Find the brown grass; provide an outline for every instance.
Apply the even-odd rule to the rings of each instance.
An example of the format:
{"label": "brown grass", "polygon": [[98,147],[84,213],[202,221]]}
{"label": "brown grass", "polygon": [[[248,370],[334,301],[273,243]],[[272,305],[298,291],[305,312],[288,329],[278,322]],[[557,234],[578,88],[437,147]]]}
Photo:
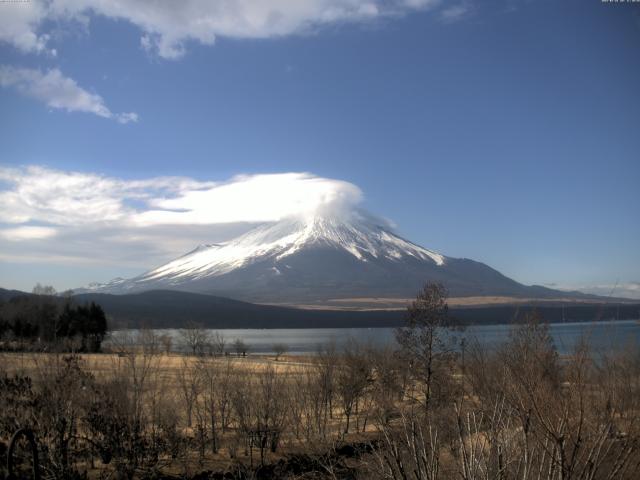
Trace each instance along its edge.
{"label": "brown grass", "polygon": [[[404,310],[415,299],[409,298],[377,297],[356,297],[350,298],[330,299],[316,303],[294,304],[271,303],[268,305],[288,306],[310,310],[366,311],[375,310],[391,311],[396,310]],[[538,305],[562,303],[567,304],[599,304],[608,299],[600,298],[572,298],[568,297],[546,298],[499,296],[469,296],[467,297],[449,297],[448,302],[449,306],[456,307],[511,305],[536,304]],[[633,302],[633,300],[611,299],[617,303]]]}

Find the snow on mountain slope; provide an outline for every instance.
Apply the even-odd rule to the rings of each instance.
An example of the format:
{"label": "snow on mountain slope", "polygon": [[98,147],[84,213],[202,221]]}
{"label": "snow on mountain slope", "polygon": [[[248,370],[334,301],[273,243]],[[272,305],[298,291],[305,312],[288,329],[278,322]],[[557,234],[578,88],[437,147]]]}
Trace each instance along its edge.
{"label": "snow on mountain slope", "polygon": [[110,289],[117,288],[128,281],[127,279],[121,277],[117,277],[106,283],[92,282],[82,289],[80,293],[90,292],[95,291],[102,291]]}
{"label": "snow on mountain slope", "polygon": [[254,262],[267,258],[281,260],[308,246],[321,244],[345,250],[359,260],[365,262],[372,258],[402,259],[409,256],[441,265],[445,264],[445,257],[439,254],[413,244],[387,231],[383,228],[360,219],[353,219],[349,222],[318,216],[307,219],[291,219],[272,225],[261,226],[226,244],[201,247],[188,254],[143,275],[137,281],[153,281],[165,279],[178,283],[187,279],[198,279],[225,274]]}

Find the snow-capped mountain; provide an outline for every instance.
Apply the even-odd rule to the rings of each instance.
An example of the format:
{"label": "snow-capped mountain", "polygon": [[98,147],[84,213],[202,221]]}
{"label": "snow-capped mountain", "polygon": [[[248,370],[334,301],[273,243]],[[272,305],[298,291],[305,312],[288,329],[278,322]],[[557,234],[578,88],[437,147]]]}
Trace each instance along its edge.
{"label": "snow-capped mountain", "polygon": [[408,256],[440,265],[444,264],[445,258],[441,255],[413,244],[398,237],[373,224],[368,224],[360,220],[349,222],[316,216],[308,220],[298,219],[287,220],[273,225],[262,226],[245,234],[233,241],[222,245],[202,245],[191,252],[142,276],[141,280],[150,281],[164,279],[181,284],[185,279],[196,280],[212,276],[220,276],[264,259],[273,259],[273,273],[277,275],[281,268],[288,268],[287,258],[310,247],[330,247],[347,252],[360,261],[366,262],[378,259],[398,260]]}
{"label": "snow-capped mountain", "polygon": [[262,225],[226,243],[202,245],[181,257],[130,280],[117,279],[102,285],[92,285],[88,290],[109,293],[130,293],[154,289],[170,289],[213,294],[257,302],[283,302],[292,303],[341,298],[366,297],[412,297],[426,280],[443,281],[454,296],[485,295],[531,295],[531,289],[508,278],[484,264],[470,260],[447,257],[401,238],[380,222],[364,214],[353,213],[348,215],[334,216],[316,214],[307,218],[290,218],[274,224]]}

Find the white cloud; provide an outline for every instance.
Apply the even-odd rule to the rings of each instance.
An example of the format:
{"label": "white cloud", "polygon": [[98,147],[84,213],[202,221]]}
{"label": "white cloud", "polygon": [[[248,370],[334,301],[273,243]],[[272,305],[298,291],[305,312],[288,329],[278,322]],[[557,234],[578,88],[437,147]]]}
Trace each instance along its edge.
{"label": "white cloud", "polygon": [[57,232],[56,228],[37,226],[24,226],[20,227],[0,229],[0,237],[10,241],[38,240],[45,239],[55,236]]}
{"label": "white cloud", "polygon": [[48,52],[55,55],[55,51],[46,48],[49,40],[49,35],[38,33],[40,24],[46,19],[47,15],[48,9],[45,3],[40,1],[29,1],[27,2],[8,2],[0,4],[0,41],[11,44],[21,51],[26,52],[38,52],[36,53]]}
{"label": "white cloud", "polygon": [[93,224],[126,224],[132,227],[144,227],[162,225],[208,225],[225,223],[277,221],[288,216],[309,214],[324,208],[350,208],[361,200],[362,194],[359,188],[347,182],[319,177],[305,173],[292,173],[237,176],[226,182],[210,182],[181,177],[159,177],[141,180],[125,180],[88,173],[59,171],[37,166],[22,168],[0,168],[0,180],[10,184],[9,188],[0,192],[0,222],[19,224],[35,221],[67,226],[77,226]]}
{"label": "white cloud", "polygon": [[0,86],[7,88],[13,88],[24,95],[41,101],[52,108],[65,110],[69,112],[82,112],[94,114],[104,118],[113,119],[121,123],[137,122],[138,118],[137,113],[112,113],[105,104],[101,96],[89,92],[79,86],[75,80],[65,76],[57,69],[52,69],[45,72],[36,69],[20,68],[0,64]]}
{"label": "white cloud", "polygon": [[362,193],[358,187],[348,182],[320,177],[305,173],[292,173],[237,176],[225,182],[200,181],[183,177],[160,177],[137,180],[127,180],[90,173],[60,171],[36,166],[21,168],[0,168],[0,205],[0,259],[18,261],[46,258],[68,264],[74,257],[78,263],[134,265],[145,268],[183,253],[199,244],[228,240],[258,223],[276,221],[289,216],[310,214],[325,209],[351,210],[361,201]]}
{"label": "white cloud", "polygon": [[139,118],[137,113],[133,112],[122,112],[124,113],[115,114],[112,118],[116,119],[119,123],[124,124],[126,124],[132,122],[137,122]]}
{"label": "white cloud", "polygon": [[549,284],[548,287],[569,291],[579,291],[584,293],[609,297],[619,298],[640,299],[640,282],[628,281],[630,282],[601,283],[599,284],[590,284],[586,285],[582,284],[573,284],[567,285]]}
{"label": "white cloud", "polygon": [[0,22],[0,40],[10,43],[24,51],[40,52],[46,49],[48,39],[47,34],[42,32],[45,20],[64,21],[79,21],[85,25],[90,15],[101,16],[130,22],[141,30],[141,44],[143,48],[157,52],[162,58],[173,59],[181,57],[185,51],[185,44],[191,41],[206,45],[213,45],[217,37],[238,38],[269,38],[311,32],[325,25],[349,22],[365,22],[380,18],[405,14],[412,11],[427,9],[439,4],[439,0],[184,0],[178,1],[158,0],[31,0],[28,7],[22,9],[17,5],[3,6],[3,18]]}
{"label": "white cloud", "polygon": [[459,20],[466,16],[470,13],[470,8],[468,4],[462,3],[461,4],[453,5],[449,7],[443,9],[440,13],[441,19],[445,22],[454,22]]}
{"label": "white cloud", "polygon": [[148,203],[156,208],[136,215],[132,220],[139,225],[178,224],[190,224],[194,225],[241,222],[265,222],[276,221],[289,216],[312,213],[322,208],[339,208],[343,206],[349,207],[359,202],[361,197],[361,192],[355,185],[341,181],[317,177],[302,173],[286,173],[281,174],[242,176],[234,178],[229,182],[206,189],[188,190],[173,198],[165,199],[153,199]]}
{"label": "white cloud", "polygon": [[640,282],[621,282],[623,283],[611,284],[604,284],[585,286],[578,289],[586,293],[623,298],[640,299]]}

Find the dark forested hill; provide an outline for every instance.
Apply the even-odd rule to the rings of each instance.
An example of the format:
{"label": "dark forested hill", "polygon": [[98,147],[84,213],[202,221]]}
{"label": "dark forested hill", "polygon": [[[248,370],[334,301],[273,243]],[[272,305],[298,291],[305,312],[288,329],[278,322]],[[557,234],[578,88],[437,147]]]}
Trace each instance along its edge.
{"label": "dark forested hill", "polygon": [[[118,295],[95,293],[78,294],[73,297],[77,304],[94,302],[102,306],[108,316],[110,328],[134,328],[142,326],[153,328],[179,328],[190,322],[195,322],[211,328],[329,328],[352,327],[387,327],[401,325],[404,320],[405,310],[379,310],[357,311],[333,310],[311,310],[256,304],[208,295],[166,290],[155,290],[134,294]],[[585,304],[575,303],[567,305],[554,304],[507,305],[458,308],[452,308],[450,313],[464,323],[473,324],[486,324],[509,323],[522,318],[530,311],[537,310],[548,322],[575,321],[592,321],[616,319],[640,319],[640,304],[617,303]],[[0,288],[0,301],[6,301],[12,297],[32,294]]]}
{"label": "dark forested hill", "polygon": [[[94,301],[102,306],[113,321],[113,325],[133,327],[144,325],[151,327],[180,327],[191,321],[215,328],[320,328],[397,326],[403,323],[405,310],[370,310],[366,311],[310,310],[255,304],[219,297],[175,291],[156,290],[137,294],[123,295],[97,294],[82,294],[75,297],[78,301]],[[590,321],[614,319],[640,319],[640,304],[573,304],[568,306],[556,305],[509,305],[457,308],[451,308],[451,314],[466,324],[485,324],[508,323],[524,317],[526,313],[536,309],[548,322],[575,321]]]}
{"label": "dark forested hill", "polygon": [[165,290],[155,290],[136,294],[122,295],[100,294],[96,293],[75,295],[78,301],[94,301],[102,306],[114,321],[114,325],[133,327],[143,325],[154,328],[183,326],[188,322],[196,322],[206,326],[218,328],[304,328],[374,326],[391,326],[399,324],[402,320],[404,311],[356,311],[310,310],[255,304],[215,296]]}

